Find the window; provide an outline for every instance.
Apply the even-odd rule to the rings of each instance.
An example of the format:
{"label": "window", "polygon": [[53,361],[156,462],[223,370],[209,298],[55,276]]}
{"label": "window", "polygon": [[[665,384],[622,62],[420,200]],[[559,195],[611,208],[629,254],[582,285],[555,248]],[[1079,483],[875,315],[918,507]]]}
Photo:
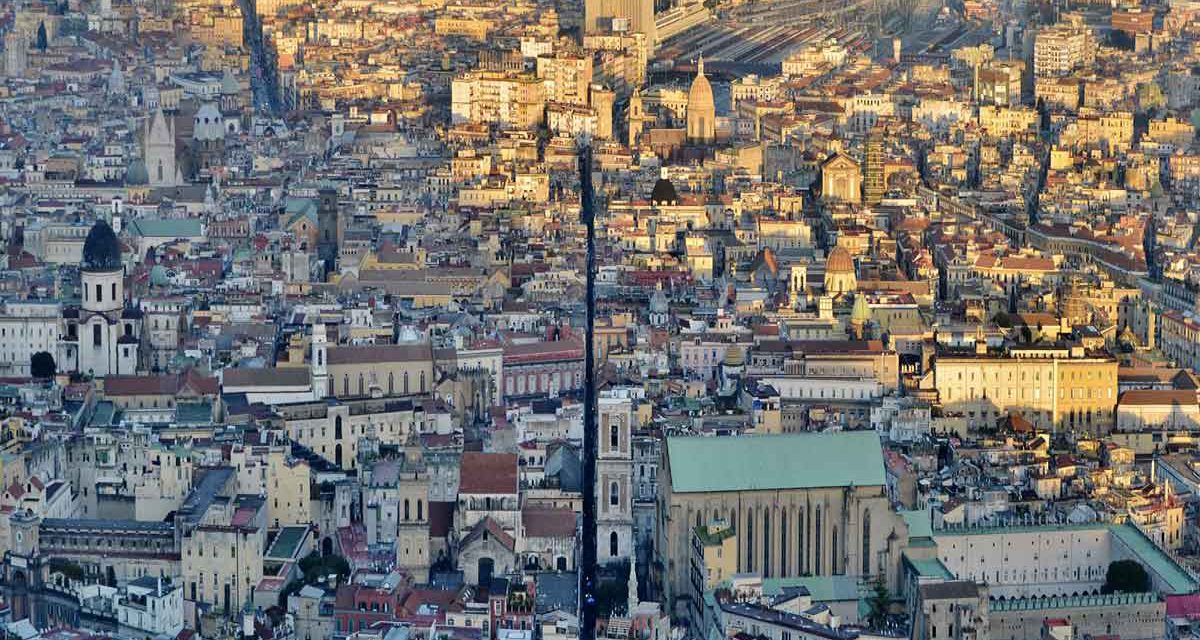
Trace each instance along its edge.
{"label": "window", "polygon": [[115,282],[111,284],[111,297],[113,301],[117,301],[117,285]]}
{"label": "window", "polygon": [[762,564],[762,573],[763,577],[770,577],[771,569],[771,519],[769,510],[764,510],[763,517],[763,528],[762,535],[764,560]]}
{"label": "window", "polygon": [[609,504],[615,507],[620,505],[620,494],[618,482],[614,481],[610,483],[609,490]]}
{"label": "window", "polygon": [[102,330],[100,324],[94,324],[93,327],[93,343],[96,348],[102,346]]}
{"label": "window", "polygon": [[788,562],[788,541],[788,523],[789,515],[786,508],[781,512],[780,525],[780,558],[781,576],[785,576],[790,575],[790,568]]}
{"label": "window", "polygon": [[820,504],[818,505],[815,512],[814,519],[813,548],[814,546],[814,575],[822,575],[823,566],[822,549],[822,543],[823,539],[822,532],[822,516]]}
{"label": "window", "polygon": [[862,528],[862,576],[869,576],[871,573],[870,567],[871,545],[870,537],[871,533],[871,517],[869,512],[864,512]]}
{"label": "window", "polygon": [[610,557],[614,557],[618,556],[619,548],[619,537],[616,531],[610,533],[609,549],[610,553]]}
{"label": "window", "polygon": [[753,528],[754,522],[754,510],[752,507],[747,514],[746,529],[747,534],[746,541],[746,566],[745,570],[752,573],[754,565],[754,532]]}
{"label": "window", "polygon": [[610,428],[610,450],[615,451],[619,450],[619,430],[618,426],[614,424]]}
{"label": "window", "polygon": [[96,283],[95,288],[95,302],[102,302],[102,285]]}

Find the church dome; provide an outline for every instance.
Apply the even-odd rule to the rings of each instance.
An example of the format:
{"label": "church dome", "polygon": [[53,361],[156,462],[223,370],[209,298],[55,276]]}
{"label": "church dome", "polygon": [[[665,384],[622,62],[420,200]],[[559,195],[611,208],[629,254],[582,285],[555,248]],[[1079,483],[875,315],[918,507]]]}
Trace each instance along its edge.
{"label": "church dome", "polygon": [[134,160],[128,165],[125,177],[125,186],[144,186],[149,184],[149,173],[143,160],[139,158]]}
{"label": "church dome", "polygon": [[826,268],[826,273],[841,274],[854,273],[854,262],[848,251],[844,247],[838,246],[831,250],[827,259]]}
{"label": "church dome", "polygon": [[659,178],[653,187],[650,199],[652,204],[657,205],[662,204],[673,205],[678,203],[678,196],[672,182],[666,178]]}
{"label": "church dome", "polygon": [[715,135],[715,103],[713,91],[710,83],[705,75],[703,57],[698,62],[696,75],[689,90],[686,117],[687,128],[686,133],[689,141],[704,144],[713,142]]}
{"label": "church dome", "polygon": [[162,265],[155,265],[151,270],[149,276],[150,284],[153,286],[166,286],[170,283],[168,270]]}
{"label": "church dome", "polygon": [[92,227],[87,236],[83,247],[81,268],[86,271],[113,271],[122,269],[120,244],[112,228],[104,220],[100,220]]}
{"label": "church dome", "polygon": [[701,60],[698,67],[698,72],[692,83],[689,91],[687,109],[689,113],[694,110],[709,111],[715,111],[715,103],[714,94],[710,83],[704,73],[703,61]]}

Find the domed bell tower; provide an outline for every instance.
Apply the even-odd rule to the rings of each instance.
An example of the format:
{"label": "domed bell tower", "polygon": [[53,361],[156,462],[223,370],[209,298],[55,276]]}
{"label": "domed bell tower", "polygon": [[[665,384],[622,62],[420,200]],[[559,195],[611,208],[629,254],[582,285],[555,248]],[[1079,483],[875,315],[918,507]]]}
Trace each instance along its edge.
{"label": "domed bell tower", "polygon": [[136,344],[118,344],[122,336],[121,314],[124,306],[123,269],[120,244],[113,230],[106,221],[100,220],[93,227],[85,240],[81,268],[81,308],[79,320],[79,371],[98,377],[134,373],[136,358]]}

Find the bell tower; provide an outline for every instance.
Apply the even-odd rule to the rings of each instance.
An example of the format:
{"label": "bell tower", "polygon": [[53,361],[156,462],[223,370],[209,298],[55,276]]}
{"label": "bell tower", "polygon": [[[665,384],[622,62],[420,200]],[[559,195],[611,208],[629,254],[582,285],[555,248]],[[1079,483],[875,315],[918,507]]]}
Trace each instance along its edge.
{"label": "bell tower", "polygon": [[624,398],[603,398],[598,399],[598,454],[596,463],[597,526],[598,561],[603,564],[633,558],[633,542],[632,535],[633,471],[631,441],[631,427],[633,416],[631,400]]}
{"label": "bell tower", "polygon": [[135,373],[138,348],[137,332],[132,321],[122,322],[124,303],[124,272],[121,247],[114,231],[105,220],[99,220],[92,228],[85,240],[81,265],[81,306],[79,318],[78,372],[98,377]]}
{"label": "bell tower", "polygon": [[312,392],[314,399],[320,399],[326,397],[329,391],[329,380],[326,361],[327,351],[325,324],[319,318],[313,323],[311,346],[311,360],[310,367]]}
{"label": "bell tower", "polygon": [[627,143],[630,148],[634,147],[638,144],[644,125],[645,116],[642,98],[640,93],[640,89],[635,88],[629,100],[628,113],[628,126]]}

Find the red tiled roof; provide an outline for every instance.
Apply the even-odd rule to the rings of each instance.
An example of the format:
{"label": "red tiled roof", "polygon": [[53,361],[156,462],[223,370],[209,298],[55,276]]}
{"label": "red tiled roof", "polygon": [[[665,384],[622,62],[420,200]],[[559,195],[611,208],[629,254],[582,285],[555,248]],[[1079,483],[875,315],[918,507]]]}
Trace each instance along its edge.
{"label": "red tiled roof", "polygon": [[471,452],[465,452],[461,457],[459,494],[516,494],[518,489],[518,459],[516,454]]}
{"label": "red tiled roof", "polygon": [[1118,406],[1155,406],[1168,405],[1175,406],[1179,405],[1194,406],[1199,404],[1196,391],[1192,390],[1131,390],[1122,393],[1118,401]]}
{"label": "red tiled roof", "polygon": [[551,538],[565,538],[574,537],[576,529],[576,517],[574,511],[569,509],[548,509],[526,508],[522,513],[522,521],[526,537]]}

